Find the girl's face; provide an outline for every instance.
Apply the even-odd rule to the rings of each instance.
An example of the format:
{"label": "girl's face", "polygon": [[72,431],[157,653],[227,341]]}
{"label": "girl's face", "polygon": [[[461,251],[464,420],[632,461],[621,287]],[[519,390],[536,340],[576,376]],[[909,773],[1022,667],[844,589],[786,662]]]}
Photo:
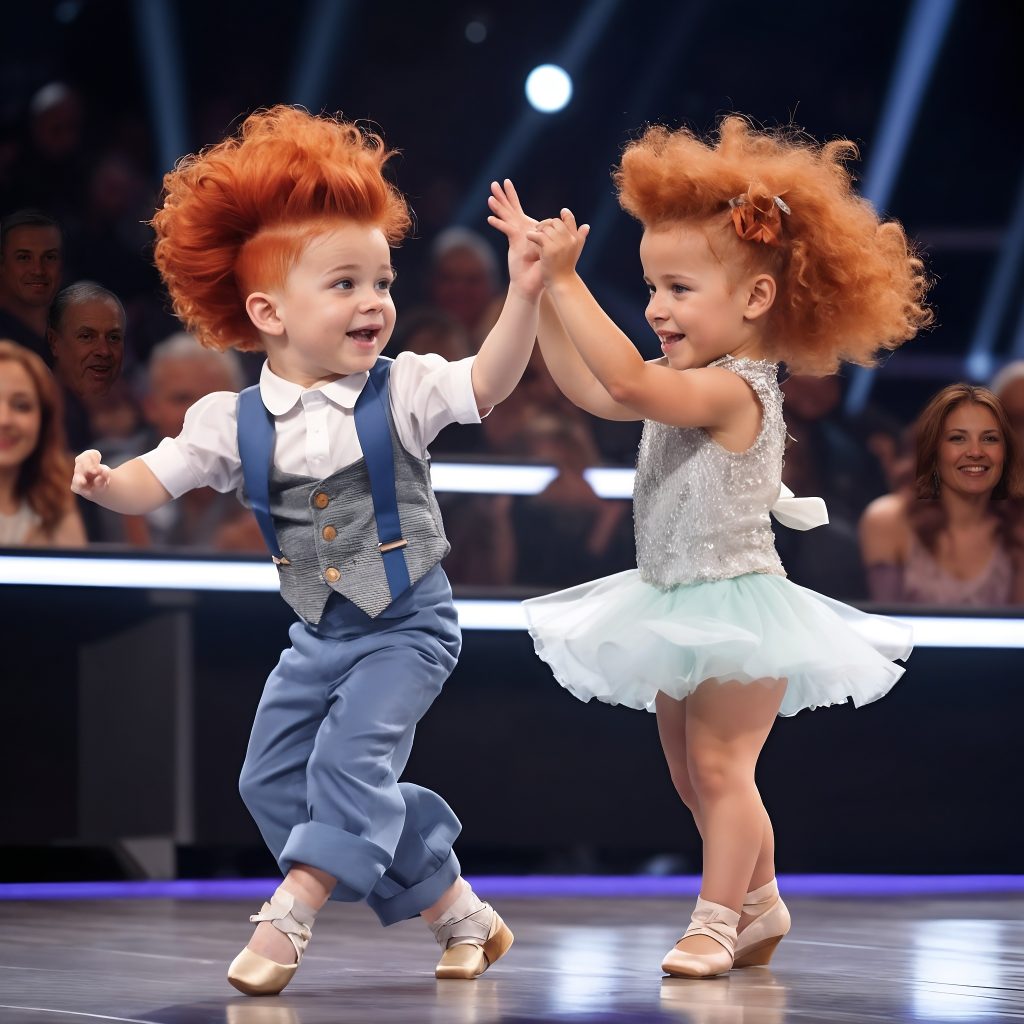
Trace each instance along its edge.
{"label": "girl's face", "polygon": [[701,367],[728,353],[733,353],[746,339],[746,293],[730,281],[726,268],[713,253],[705,235],[697,226],[679,224],[646,230],[640,243],[640,255],[650,296],[645,317],[660,339],[662,350],[670,366],[676,369]]}
{"label": "girl's face", "polygon": [[17,362],[5,360],[0,362],[0,470],[15,469],[28,459],[35,448],[39,439],[42,419],[41,405],[34,383],[27,370]]}
{"label": "girl's face", "polygon": [[964,402],[947,413],[938,450],[937,467],[942,487],[966,496],[991,493],[1002,477],[1005,457],[1005,441],[995,416],[986,406],[970,402]]}

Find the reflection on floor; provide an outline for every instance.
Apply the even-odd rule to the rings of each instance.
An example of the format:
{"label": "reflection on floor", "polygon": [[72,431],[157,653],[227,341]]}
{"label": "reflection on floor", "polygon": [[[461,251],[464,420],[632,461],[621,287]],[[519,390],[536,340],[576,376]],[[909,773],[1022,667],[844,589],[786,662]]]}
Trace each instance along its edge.
{"label": "reflection on floor", "polygon": [[413,920],[383,931],[364,907],[332,905],[320,916],[310,951],[295,981],[280,998],[242,998],[224,981],[225,966],[247,937],[250,903],[171,900],[0,902],[0,1021],[20,1024],[104,1021],[167,1024],[477,1024],[523,1022],[745,1024],[924,1021],[981,1022],[1024,1020],[1024,896],[1017,894],[932,898],[788,899],[795,923],[769,968],[749,968],[708,982],[663,978],[658,965],[688,917],[689,901],[682,899],[496,899],[517,938],[509,955],[477,982],[436,982],[431,974],[437,951],[424,924]]}

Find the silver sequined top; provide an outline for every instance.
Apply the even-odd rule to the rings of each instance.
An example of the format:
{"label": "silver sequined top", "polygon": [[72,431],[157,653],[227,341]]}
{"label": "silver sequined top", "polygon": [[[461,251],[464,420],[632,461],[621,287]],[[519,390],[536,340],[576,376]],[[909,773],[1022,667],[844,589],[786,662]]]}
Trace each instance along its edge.
{"label": "silver sequined top", "polygon": [[634,487],[634,512],[638,568],[643,581],[664,590],[683,584],[721,580],[751,573],[786,575],[774,546],[769,510],[779,496],[786,431],[782,413],[783,396],[777,381],[777,365],[771,361],[723,357],[710,364],[732,370],[749,383],[760,401],[763,413],[760,431],[753,445],[743,453],[731,453],[713,440],[704,428],[681,428],[649,420],[644,423]]}

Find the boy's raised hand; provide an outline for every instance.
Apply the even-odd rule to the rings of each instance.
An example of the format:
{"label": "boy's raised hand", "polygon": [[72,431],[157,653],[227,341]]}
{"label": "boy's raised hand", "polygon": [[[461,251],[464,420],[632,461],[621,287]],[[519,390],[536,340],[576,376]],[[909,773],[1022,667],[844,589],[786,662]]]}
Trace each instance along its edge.
{"label": "boy's raised hand", "polygon": [[563,209],[559,218],[541,221],[527,234],[527,238],[539,248],[542,277],[544,284],[549,286],[559,280],[569,277],[573,274],[591,227],[585,224],[578,227],[571,210]]}
{"label": "boy's raised hand", "polygon": [[490,225],[505,234],[509,244],[508,264],[511,284],[522,291],[527,298],[536,299],[544,288],[539,261],[540,251],[536,245],[528,239],[528,233],[537,227],[537,222],[523,211],[519,198],[510,179],[505,179],[502,185],[492,181],[488,205],[493,213],[487,218]]}
{"label": "boy's raised hand", "polygon": [[92,498],[107,487],[110,479],[110,469],[101,462],[101,453],[95,449],[82,452],[75,460],[74,469],[71,484],[71,490],[75,493],[87,498]]}

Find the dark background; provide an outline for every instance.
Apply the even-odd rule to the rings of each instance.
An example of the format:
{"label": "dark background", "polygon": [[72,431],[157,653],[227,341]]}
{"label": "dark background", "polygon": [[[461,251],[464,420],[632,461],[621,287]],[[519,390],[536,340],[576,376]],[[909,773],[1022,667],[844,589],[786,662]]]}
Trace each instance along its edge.
{"label": "dark background", "polygon": [[[905,33],[915,13],[938,19],[942,1],[752,3],[709,0],[402,4],[314,2],[287,4],[212,0],[46,0],[6,8],[0,38],[0,130],[8,140],[24,131],[32,93],[49,81],[65,80],[85,99],[87,129],[82,174],[103,155],[116,152],[137,166],[150,191],[139,200],[140,220],[151,214],[162,174],[180,154],[217,141],[249,111],[278,102],[302,102],[314,110],[337,111],[374,124],[402,154],[392,170],[417,215],[417,230],[396,255],[399,312],[418,303],[430,241],[442,228],[460,220],[485,232],[487,181],[495,175],[513,177],[529,210],[544,217],[566,204],[595,226],[581,269],[609,310],[645,344],[644,291],[637,256],[639,229],[615,204],[609,173],[622,146],[648,122],[710,129],[724,112],[740,111],[767,125],[795,123],[820,139],[846,135],[862,146],[862,174],[875,158],[886,107],[902,97],[893,90]],[[926,248],[939,325],[908,346],[877,377],[875,399],[906,421],[937,387],[960,374],[1021,188],[1024,159],[1020,4],[990,0],[956,3],[916,114],[901,135],[907,145],[886,208]],[[568,108],[549,117],[530,110],[522,87],[530,68],[545,61],[567,64],[576,89]],[[1009,355],[1013,336],[1021,330],[1021,268],[1018,260],[1008,302],[997,318],[996,362]],[[132,343],[147,352],[169,323],[136,324]],[[158,287],[145,270],[145,232],[139,231],[139,286]],[[465,28],[474,21],[487,29],[483,42],[468,42]]]}
{"label": "dark background", "polygon": [[[388,4],[43,0],[4,7],[0,33],[0,151],[22,140],[30,97],[48,81],[66,80],[86,101],[86,145],[67,177],[68,235],[90,168],[111,152],[131,162],[145,183],[136,224],[152,215],[162,174],[180,154],[217,141],[249,111],[280,101],[371,121],[402,154],[392,172],[416,211],[417,230],[396,254],[398,312],[421,301],[430,241],[458,220],[484,232],[488,178],[510,175],[531,212],[544,216],[566,204],[595,226],[581,269],[606,307],[638,339],[645,337],[637,226],[616,208],[609,173],[623,144],[650,122],[709,129],[724,112],[740,111],[767,125],[796,123],[818,138],[852,137],[872,164],[907,22],[918,5],[907,2],[563,2]],[[779,832],[779,870],[1006,871],[1021,868],[1016,753],[1024,704],[1019,651],[929,650],[916,652],[906,678],[883,702],[862,710],[822,710],[780,722],[763,756],[760,780]],[[578,702],[555,686],[521,633],[474,633],[446,692],[422,725],[409,777],[445,792],[467,825],[461,852],[467,870],[699,870],[697,838],[671,790],[657,745],[653,716]],[[939,386],[961,375],[1023,188],[1021,7],[1018,3],[960,0],[915,117],[905,132],[907,147],[886,208],[926,248],[938,326],[898,352],[877,375],[873,399],[906,423]],[[82,746],[82,648],[149,619],[164,599],[131,592],[4,588],[0,595],[4,649],[1,671],[5,703],[3,878],[117,872],[114,862],[86,860],[83,844],[101,844],[117,830],[81,826],[82,773],[96,766]],[[284,643],[289,613],[276,595],[200,595],[186,612],[194,640],[195,840],[179,851],[183,874],[273,870],[233,786],[262,682]],[[160,726],[174,701],[159,677],[161,652],[153,650],[152,676],[133,667],[137,695],[111,709],[112,730],[102,769],[110,779],[108,809],[135,808],[137,831],[169,832],[170,778]],[[546,117],[527,108],[522,84],[533,65],[566,62],[576,89],[565,111]],[[1008,358],[1023,325],[1020,260],[996,320],[995,362]],[[163,302],[146,256],[148,233],[139,226],[133,288]],[[135,325],[132,342],[145,351],[172,325],[158,316]],[[8,182],[0,192],[5,210],[27,197]],[[316,67],[319,44],[323,72],[302,89],[302,74]],[[486,27],[484,42],[466,40],[470,21]],[[181,105],[177,134],[166,108]]]}

